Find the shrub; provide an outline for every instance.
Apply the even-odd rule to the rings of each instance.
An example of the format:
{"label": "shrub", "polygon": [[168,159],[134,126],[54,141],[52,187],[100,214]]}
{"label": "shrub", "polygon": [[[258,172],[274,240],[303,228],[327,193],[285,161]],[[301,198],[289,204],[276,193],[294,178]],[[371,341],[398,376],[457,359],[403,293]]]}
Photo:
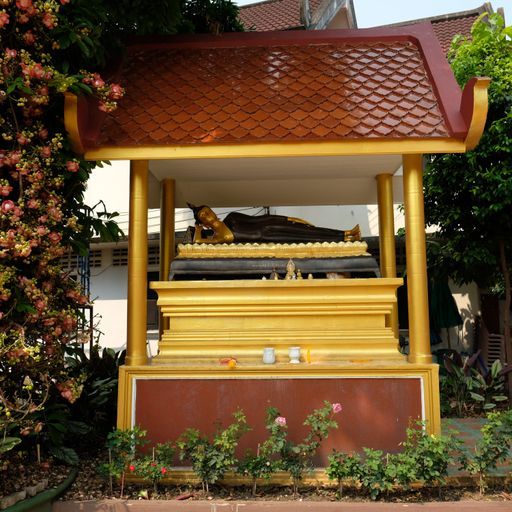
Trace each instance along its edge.
{"label": "shrub", "polygon": [[361,456],[357,453],[347,453],[334,451],[328,458],[328,465],[326,469],[326,474],[330,480],[336,480],[338,484],[338,495],[340,499],[343,494],[343,480],[361,481]]}
{"label": "shrub", "polygon": [[487,415],[487,422],[481,430],[481,437],[475,447],[473,454],[464,454],[461,458],[462,466],[472,474],[476,474],[479,478],[479,485],[480,495],[484,492],[487,486],[486,481],[491,470],[496,468],[496,465],[507,458],[512,447],[512,409],[500,412],[492,412]]}
{"label": "shrub", "polygon": [[447,435],[429,435],[426,431],[424,422],[418,422],[413,426],[409,427],[406,432],[406,439],[402,444],[403,448],[402,452],[394,454],[386,454],[382,451],[364,447],[364,454],[362,458],[357,454],[349,454],[335,451],[329,458],[329,464],[326,470],[328,477],[332,480],[337,480],[341,498],[343,480],[349,479],[355,482],[359,482],[372,499],[376,499],[384,492],[388,492],[397,487],[404,489],[408,489],[412,482],[421,482],[428,485],[439,484],[443,483],[448,471],[449,464],[455,460],[460,446],[460,441],[456,440],[452,431]]}
{"label": "shrub", "polygon": [[233,414],[234,422],[224,429],[217,431],[212,440],[202,434],[196,429],[190,428],[183,432],[175,444],[180,450],[180,460],[190,460],[194,471],[201,479],[203,490],[209,491],[209,485],[216,482],[224,476],[227,471],[232,469],[236,465],[235,451],[241,436],[249,430],[244,412],[239,410]]}
{"label": "shrub", "polygon": [[138,454],[138,450],[148,442],[145,440],[146,432],[138,427],[126,430],[116,429],[107,436],[106,446],[108,450],[109,458],[108,463],[101,466],[100,471],[108,476],[110,481],[110,492],[113,493],[113,478],[121,479],[120,496],[123,497],[125,479],[127,471],[132,472],[135,470],[135,464]]}
{"label": "shrub", "polygon": [[175,449],[171,442],[161,444],[157,444],[155,448],[153,448],[151,456],[146,456],[141,459],[133,461],[129,468],[132,472],[148,481],[152,482],[154,493],[158,494],[158,484],[168,473],[172,465]]}
{"label": "shrub", "polygon": [[[308,426],[310,430],[302,442],[296,444],[289,440],[284,443],[280,453],[281,459],[280,464],[280,468],[289,473],[293,483],[293,492],[296,496],[298,491],[298,486],[303,477],[304,473],[313,469],[312,460],[323,440],[327,438],[329,433],[330,429],[339,427],[337,423],[334,419],[334,415],[341,411],[342,407],[339,403],[332,404],[325,400],[324,407],[315,410],[305,418],[303,425]],[[278,416],[273,420],[284,428],[286,425],[286,418]],[[275,414],[278,414],[277,409]]]}
{"label": "shrub", "polygon": [[273,407],[267,408],[266,424],[266,428],[269,433],[268,437],[262,444],[258,446],[256,453],[249,450],[240,462],[238,466],[238,472],[246,475],[250,475],[252,479],[252,491],[253,497],[256,493],[257,478],[270,478],[280,467],[280,462],[277,456],[285,448],[287,431],[286,424],[282,419],[276,421],[279,416],[279,412]]}
{"label": "shrub", "polygon": [[441,403],[442,409],[445,414],[455,413],[459,417],[469,414],[478,414],[496,408],[498,404],[508,401],[504,391],[506,374],[512,370],[512,366],[503,367],[499,360],[495,361],[489,370],[480,360],[480,350],[472,356],[464,360],[459,353],[454,352],[449,356],[444,356],[444,372],[441,376],[440,382],[441,386]]}
{"label": "shrub", "polygon": [[408,428],[406,440],[403,444],[404,450],[404,454],[412,457],[415,470],[414,479],[428,485],[437,485],[444,484],[445,479],[448,474],[449,465],[456,460],[460,453],[461,441],[455,437],[457,432],[451,430],[448,434],[442,435],[427,434],[425,422],[419,421],[416,424]]}

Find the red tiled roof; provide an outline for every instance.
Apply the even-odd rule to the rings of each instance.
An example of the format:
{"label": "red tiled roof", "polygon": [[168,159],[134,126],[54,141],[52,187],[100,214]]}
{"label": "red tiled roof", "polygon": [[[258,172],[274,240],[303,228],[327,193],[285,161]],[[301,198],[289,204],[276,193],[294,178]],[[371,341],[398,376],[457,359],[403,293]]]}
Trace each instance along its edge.
{"label": "red tiled roof", "polygon": [[[300,18],[300,0],[269,0],[240,7],[240,12],[239,17],[243,24],[246,30],[260,31],[267,31],[286,30],[300,28],[304,28],[303,24]],[[309,2],[311,13],[314,13],[323,0],[311,0]]]}
{"label": "red tiled roof", "polygon": [[[131,146],[250,142],[336,140],[343,138],[394,138],[447,137],[453,134],[435,91],[437,87],[432,82],[417,44],[406,36],[361,37],[369,31],[350,31],[281,32],[270,35],[247,33],[221,36],[216,43],[201,44],[203,38],[195,36],[196,43],[143,46],[130,52],[122,77],[127,91],[117,110],[107,117],[99,141],[100,145]],[[458,112],[461,94],[446,64],[439,72],[453,89],[456,104],[450,107]],[[428,24],[421,29],[429,29],[431,40],[436,40]],[[400,33],[405,29],[391,29]]]}
{"label": "red tiled roof", "polygon": [[225,34],[221,36],[198,35],[136,40],[128,49],[121,77],[126,93],[117,110],[106,116],[101,114],[91,98],[80,97],[75,112],[75,146],[87,151],[103,147],[164,147],[212,144],[245,144],[279,142],[315,142],[353,140],[386,140],[447,138],[464,139],[468,132],[471,110],[463,110],[463,103],[471,107],[471,94],[463,96],[429,23],[405,27],[356,30],[299,31]]}

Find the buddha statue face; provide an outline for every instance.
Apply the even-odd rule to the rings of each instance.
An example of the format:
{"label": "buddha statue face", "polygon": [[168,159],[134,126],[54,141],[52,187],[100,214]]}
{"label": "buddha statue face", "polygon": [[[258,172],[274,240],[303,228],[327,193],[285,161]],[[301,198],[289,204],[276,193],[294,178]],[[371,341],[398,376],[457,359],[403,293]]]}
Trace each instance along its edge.
{"label": "buddha statue face", "polygon": [[218,219],[217,215],[207,206],[203,206],[197,214],[197,220],[205,227],[213,227],[215,223]]}

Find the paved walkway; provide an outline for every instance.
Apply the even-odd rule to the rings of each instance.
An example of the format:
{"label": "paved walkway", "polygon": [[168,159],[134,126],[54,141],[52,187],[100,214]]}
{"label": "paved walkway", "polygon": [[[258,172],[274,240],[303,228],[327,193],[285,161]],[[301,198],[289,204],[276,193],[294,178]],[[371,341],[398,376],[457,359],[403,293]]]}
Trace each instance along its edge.
{"label": "paved walkway", "polygon": [[142,501],[105,500],[103,501],[55,502],[51,512],[196,512],[337,512],[341,511],[360,512],[473,512],[512,512],[512,501],[495,502],[485,501],[470,501],[430,503],[376,503],[324,502],[302,502],[298,501],[282,502],[268,501],[248,502],[198,501],[188,502],[168,501],[162,500]]}
{"label": "paved walkway", "polygon": [[407,512],[447,512],[451,511],[468,512],[503,512],[512,510],[512,501],[495,502],[487,501],[472,501],[429,503],[417,503],[413,504],[395,503],[305,502],[296,501],[286,502],[265,501],[253,502],[194,501],[190,502],[164,501],[137,501],[106,500],[102,501],[76,502],[58,502],[53,505],[52,512],[179,512],[297,512],[308,511],[331,512],[343,510],[353,512],[396,512],[400,510]]}

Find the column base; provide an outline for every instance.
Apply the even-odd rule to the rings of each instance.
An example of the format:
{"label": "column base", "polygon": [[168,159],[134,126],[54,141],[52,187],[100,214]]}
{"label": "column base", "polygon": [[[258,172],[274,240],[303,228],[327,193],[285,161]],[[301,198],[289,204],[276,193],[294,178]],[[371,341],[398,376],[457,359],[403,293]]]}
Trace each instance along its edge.
{"label": "column base", "polygon": [[130,356],[126,356],[125,363],[128,366],[143,366],[148,364],[148,357],[145,355],[134,355]]}
{"label": "column base", "polygon": [[432,363],[433,359],[431,354],[409,354],[408,359],[409,363],[418,364],[428,364]]}

